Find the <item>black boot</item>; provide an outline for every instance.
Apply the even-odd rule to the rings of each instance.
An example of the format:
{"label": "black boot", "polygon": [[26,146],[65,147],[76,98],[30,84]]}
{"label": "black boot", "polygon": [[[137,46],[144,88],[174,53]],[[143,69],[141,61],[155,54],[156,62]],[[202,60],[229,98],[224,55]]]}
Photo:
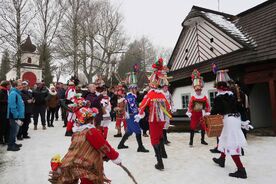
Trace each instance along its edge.
{"label": "black boot", "polygon": [[218,147],[214,147],[216,148],[210,149],[211,154],[212,153],[221,153],[218,149]]}
{"label": "black boot", "polygon": [[125,145],[124,144],[128,138],[130,136],[126,133],[125,133],[120,142],[117,148],[120,149],[125,149],[129,147]]}
{"label": "black boot", "polygon": [[162,158],[168,158],[165,148],[163,139],[162,141],[161,139],[160,144],[161,154]]}
{"label": "black boot", "polygon": [[209,145],[208,144],[205,140],[205,131],[203,130],[201,130],[201,144],[205,145]]}
{"label": "black boot", "polygon": [[144,148],[146,147],[143,146],[141,134],[136,134],[136,138],[138,145],[137,153],[138,152],[148,152],[150,151]]}
{"label": "black boot", "polygon": [[191,148],[193,145],[194,132],[195,131],[191,130],[190,135],[190,141],[189,144]]}
{"label": "black boot", "polygon": [[247,178],[247,174],[245,168],[241,168],[240,170],[239,167],[237,171],[233,173],[229,173],[229,176],[232,177],[240,178],[245,179]]}
{"label": "black boot", "polygon": [[225,167],[225,158],[219,157],[221,158],[213,158],[213,161],[221,167]]}
{"label": "black boot", "polygon": [[120,133],[116,133],[118,134],[114,135],[114,137],[122,137],[122,134]]}
{"label": "black boot", "polygon": [[19,151],[20,149],[20,148],[14,145],[12,146],[8,146],[7,151]]}
{"label": "black boot", "polygon": [[156,156],[157,160],[157,164],[155,164],[155,168],[159,170],[163,170],[164,168],[163,161],[162,160],[161,151],[160,144],[152,146],[154,147],[154,149]]}
{"label": "black boot", "polygon": [[168,144],[172,142],[168,141],[167,136],[167,130],[165,129],[163,129],[163,138],[164,144],[168,145]]}
{"label": "black boot", "polygon": [[69,137],[73,135],[73,132],[71,131],[66,131],[65,134],[65,136],[69,136]]}

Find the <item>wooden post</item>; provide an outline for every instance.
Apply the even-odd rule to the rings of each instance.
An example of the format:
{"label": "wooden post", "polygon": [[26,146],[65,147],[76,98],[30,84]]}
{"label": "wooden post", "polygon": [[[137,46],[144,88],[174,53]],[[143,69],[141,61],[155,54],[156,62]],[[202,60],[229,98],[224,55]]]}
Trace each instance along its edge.
{"label": "wooden post", "polygon": [[272,115],[272,124],[273,130],[276,136],[276,82],[273,78],[269,80],[269,85],[270,97],[271,101]]}

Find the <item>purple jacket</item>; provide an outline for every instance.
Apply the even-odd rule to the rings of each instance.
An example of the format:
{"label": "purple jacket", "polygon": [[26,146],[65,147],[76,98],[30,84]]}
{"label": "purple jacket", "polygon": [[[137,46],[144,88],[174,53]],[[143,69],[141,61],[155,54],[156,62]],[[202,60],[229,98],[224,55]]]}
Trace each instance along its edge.
{"label": "purple jacket", "polygon": [[94,107],[98,109],[99,111],[99,112],[96,117],[95,119],[96,125],[100,125],[100,121],[101,122],[103,118],[103,114],[102,109],[101,101],[103,97],[102,95],[97,96],[96,93],[91,93],[89,92],[86,97],[86,100],[89,100],[91,104],[90,108],[91,106],[91,108]]}

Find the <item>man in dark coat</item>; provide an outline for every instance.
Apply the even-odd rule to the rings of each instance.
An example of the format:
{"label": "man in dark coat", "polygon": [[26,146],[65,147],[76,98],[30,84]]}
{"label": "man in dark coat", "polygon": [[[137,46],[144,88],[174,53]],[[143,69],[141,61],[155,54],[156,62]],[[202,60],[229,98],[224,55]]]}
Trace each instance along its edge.
{"label": "man in dark coat", "polygon": [[34,130],[37,130],[38,119],[39,115],[40,115],[43,128],[44,131],[46,128],[46,121],[45,117],[46,111],[46,99],[48,95],[48,91],[44,84],[45,83],[40,83],[36,89],[34,91],[33,89],[34,104],[34,108],[33,112],[34,116]]}
{"label": "man in dark coat", "polygon": [[7,114],[8,96],[8,92],[10,88],[10,83],[7,81],[2,81],[0,85],[0,121],[0,144],[6,144],[8,143],[9,133],[9,121],[7,118]]}

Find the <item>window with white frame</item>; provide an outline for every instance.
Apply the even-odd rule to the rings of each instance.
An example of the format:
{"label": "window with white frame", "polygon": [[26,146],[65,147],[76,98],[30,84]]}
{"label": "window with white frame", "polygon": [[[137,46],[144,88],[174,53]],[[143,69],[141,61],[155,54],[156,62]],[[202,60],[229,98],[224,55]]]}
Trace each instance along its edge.
{"label": "window with white frame", "polygon": [[210,106],[212,107],[214,103],[214,99],[215,99],[217,93],[216,90],[210,90],[208,91],[209,97]]}
{"label": "window with white frame", "polygon": [[189,93],[185,93],[187,94],[183,94],[181,95],[182,105],[183,110],[184,109],[188,109],[189,102],[191,94]]}

